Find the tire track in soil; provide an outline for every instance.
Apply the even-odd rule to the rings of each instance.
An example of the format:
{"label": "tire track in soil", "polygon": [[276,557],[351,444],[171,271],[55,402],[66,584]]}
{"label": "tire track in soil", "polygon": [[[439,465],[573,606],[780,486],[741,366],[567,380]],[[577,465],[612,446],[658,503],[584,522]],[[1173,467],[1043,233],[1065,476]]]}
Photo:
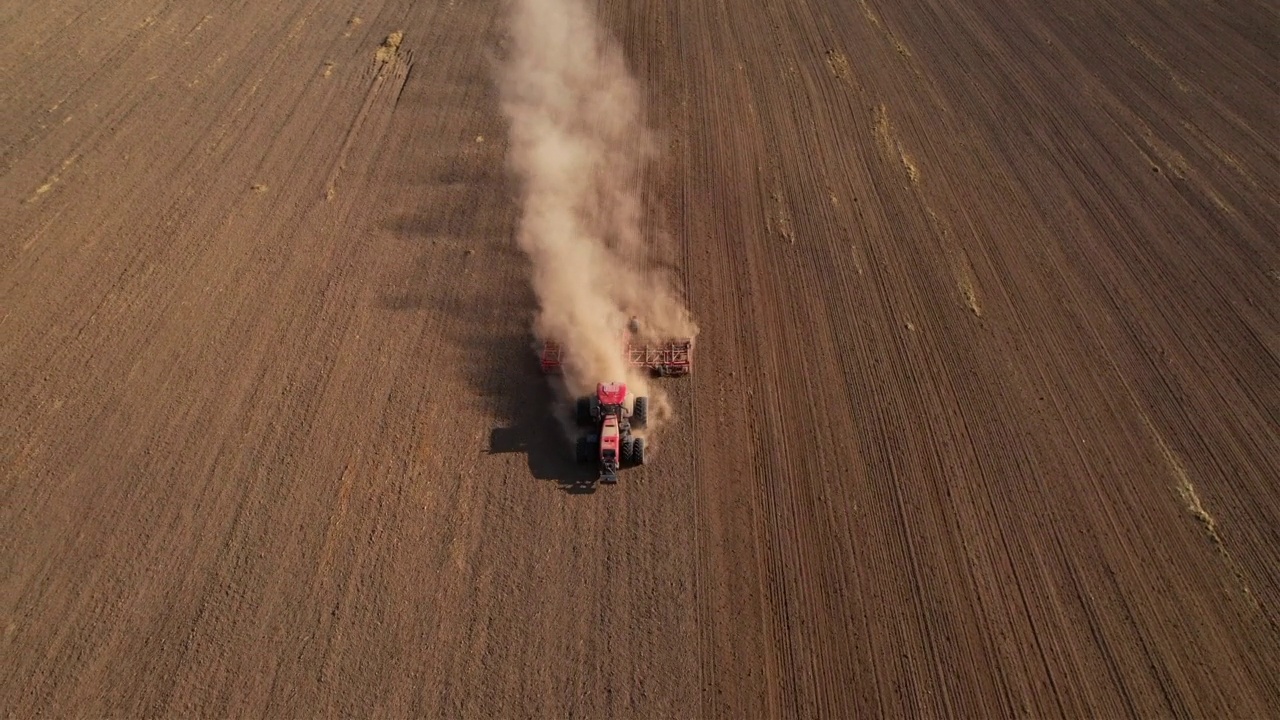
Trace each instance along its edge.
{"label": "tire track in soil", "polygon": [[[933,203],[904,209],[917,221],[921,215],[931,220],[934,227],[916,225],[915,232],[883,233],[902,243],[910,243],[913,236],[928,237],[947,233],[947,227],[966,227],[965,242],[978,242],[979,255],[973,261],[973,272],[993,300],[985,303],[982,329],[992,337],[991,341],[974,340],[949,328],[966,328],[965,319],[942,314],[945,319],[940,325],[935,319],[934,322],[923,322],[916,317],[932,315],[928,305],[909,305],[916,318],[901,318],[901,311],[891,311],[890,316],[899,315],[899,318],[893,318],[893,325],[907,324],[910,327],[931,329],[933,332],[941,332],[947,337],[933,347],[953,347],[955,350],[948,352],[948,363],[956,365],[954,371],[938,365],[924,371],[925,377],[953,377],[952,384],[966,399],[961,403],[959,397],[949,401],[946,393],[937,388],[920,393],[917,400],[898,406],[896,414],[907,415],[916,413],[908,409],[924,398],[945,406],[963,407],[960,417],[968,430],[952,430],[944,435],[959,432],[959,437],[968,436],[968,442],[977,445],[982,454],[976,466],[966,472],[963,465],[955,466],[956,447],[928,449],[928,442],[919,450],[925,457],[952,457],[948,464],[951,471],[946,476],[948,480],[962,479],[971,474],[973,479],[989,479],[1027,477],[1028,472],[1041,467],[1032,477],[1045,473],[1092,480],[1079,487],[1079,494],[1070,485],[1062,489],[1051,489],[1046,495],[1046,488],[1037,490],[1030,496],[1018,492],[1018,488],[984,488],[978,485],[966,490],[963,483],[958,486],[954,482],[947,488],[947,495],[969,495],[975,491],[993,499],[991,518],[996,519],[987,524],[975,525],[973,520],[963,520],[972,529],[957,534],[959,538],[968,538],[968,542],[983,542],[983,538],[996,533],[996,537],[1005,536],[1005,541],[997,544],[985,563],[990,566],[997,557],[1010,557],[1014,563],[1004,573],[1010,578],[1006,585],[992,585],[979,578],[964,580],[971,588],[989,587],[992,596],[977,606],[994,608],[1003,606],[1002,598],[1008,598],[1017,604],[1010,607],[1010,612],[985,611],[988,620],[980,621],[990,629],[984,634],[1006,635],[1006,637],[1024,637],[1027,644],[1023,646],[1041,648],[1038,659],[1029,656],[1027,660],[1011,654],[997,665],[1003,674],[1021,690],[1010,693],[997,693],[995,696],[989,696],[989,693],[968,694],[969,702],[977,701],[977,697],[1004,697],[1009,703],[1007,707],[1021,707],[1023,710],[1048,715],[1074,714],[1105,706],[1113,696],[1105,691],[1098,691],[1075,680],[1083,676],[1094,676],[1091,667],[1101,660],[1111,661],[1111,667],[1118,666],[1106,656],[1094,660],[1093,653],[1086,648],[1070,644],[1070,618],[1092,609],[1088,602],[1081,606],[1083,598],[1062,597],[1047,605],[1037,598],[1038,594],[1064,581],[1055,578],[1065,578],[1064,571],[1055,569],[1066,569],[1069,550],[1065,550],[1064,538],[1079,536],[1072,526],[1079,521],[1052,510],[1054,507],[1113,505],[1132,511],[1135,517],[1152,513],[1144,509],[1150,504],[1143,496],[1133,495],[1138,486],[1126,487],[1122,483],[1120,489],[1106,489],[1098,483],[1103,476],[1114,475],[1120,468],[1113,461],[1098,462],[1086,460],[1080,451],[1084,444],[1098,441],[1093,432],[1079,432],[1078,429],[1068,435],[1076,437],[1067,443],[1053,442],[1051,434],[1079,423],[1076,419],[1093,414],[1081,412],[1087,408],[1081,401],[1065,405],[1060,400],[1052,400],[1056,409],[1045,415],[1046,389],[1052,388],[1060,397],[1069,397],[1080,381],[1056,369],[1047,385],[1043,373],[1035,369],[1044,363],[1043,357],[1062,356],[1062,351],[1082,342],[1093,345],[1093,343],[1104,342],[1101,347],[1112,347],[1108,355],[1114,354],[1116,347],[1124,347],[1129,341],[1117,342],[1115,336],[1097,336],[1095,333],[1076,335],[1037,328],[1037,319],[1026,310],[1021,309],[1021,298],[1046,296],[1046,289],[1066,281],[1065,296],[1077,301],[1098,296],[1098,288],[1093,287],[1092,282],[1081,280],[1089,274],[1074,278],[1071,275],[1059,275],[1069,261],[1061,255],[1053,258],[1053,250],[1048,254],[1037,247],[1024,251],[1017,245],[994,246],[996,240],[1007,243],[1006,239],[1024,236],[1019,227],[1001,217],[1000,204],[985,204],[981,215],[956,204],[952,197],[960,195],[960,191],[952,187],[942,191],[947,200],[936,210]],[[1188,692],[1189,685],[1195,682],[1185,674],[1189,666],[1185,660],[1170,660],[1171,646],[1169,644],[1138,643],[1148,645],[1146,660],[1131,657],[1128,652],[1121,661],[1128,668],[1152,665],[1153,667],[1165,667],[1155,684],[1133,683],[1130,679],[1128,692],[1137,693],[1139,707],[1164,707],[1165,710],[1185,702],[1211,702],[1210,706],[1225,707],[1222,702],[1226,701],[1221,691],[1202,693],[1203,697],[1189,701],[1189,697],[1194,697],[1194,692]],[[768,67],[775,73],[772,77],[765,76],[758,87],[766,89],[756,91],[755,99],[744,99],[741,104],[747,108],[778,108],[778,113],[784,114],[795,108],[796,115],[809,118],[793,95],[791,101],[765,102],[757,99],[768,88],[797,87],[794,71],[786,53],[776,53],[777,57]],[[1143,637],[1157,632],[1158,626],[1169,626],[1169,619],[1174,616],[1163,603],[1153,602],[1147,593],[1142,593],[1145,601],[1136,606],[1159,607],[1155,613],[1146,610],[1138,612],[1132,611],[1120,616],[1120,622],[1133,628],[1142,628]],[[1002,355],[1037,336],[1043,336],[1036,343],[1047,343],[1046,347],[1057,347],[1048,355],[1036,351],[1015,352],[1008,365],[993,373],[976,363],[965,368],[965,357],[977,357],[978,359],[991,354],[991,346],[1000,348]],[[936,157],[940,167],[961,169],[957,177],[982,178],[986,173],[974,172],[974,169],[965,167],[973,162],[957,159],[954,153],[940,149],[935,143],[924,142],[922,155],[925,163]],[[796,132],[794,127],[776,126],[765,130],[765,136],[774,138],[783,158],[818,159],[832,151],[828,148],[821,155],[812,151],[793,150],[786,145],[787,138],[798,138],[804,136],[803,132]],[[897,266],[890,265],[890,273],[878,273],[883,287],[890,287],[893,281],[900,282],[905,277],[919,277],[918,270],[909,270],[912,265],[895,253],[893,247],[870,247],[869,254],[876,254],[876,249],[886,256],[885,260],[897,260]],[[969,132],[971,136],[977,127],[969,126],[973,118],[981,116],[967,112],[962,114],[957,111],[957,104],[935,97],[924,105],[936,105],[943,110],[940,122],[963,123],[958,129]],[[803,169],[781,181],[763,182],[768,198],[761,201],[767,207],[771,201],[777,201],[777,196],[787,196],[796,182],[796,177],[804,178]],[[1100,529],[1106,529],[1101,539],[1083,540],[1089,544],[1111,542],[1129,535],[1126,521],[1120,520],[1121,514],[1111,515],[1111,519]],[[1032,416],[1042,416],[1033,434],[1014,432],[1013,434],[1002,430],[1008,419],[1032,413]],[[900,87],[911,83],[902,83],[901,78],[884,79],[887,73],[868,73],[871,77],[864,79],[859,73],[859,86],[867,87]],[[908,563],[934,570],[925,558],[942,548],[931,547],[931,542],[919,547],[911,547],[908,554]],[[928,43],[911,40],[911,32],[896,28],[897,37],[909,39],[901,43],[914,49],[909,58],[929,60]],[[1064,327],[1088,327],[1088,323],[1096,323],[1097,319],[1108,315],[1075,315],[1075,310],[1069,306],[1059,311],[1071,324]],[[887,423],[879,425],[878,432],[868,439],[870,446],[875,447],[884,443],[873,438],[896,433],[905,433],[910,424]],[[778,575],[792,575],[803,573],[804,562],[793,557],[781,561]],[[901,470],[868,474],[879,475],[878,479],[886,480],[886,475],[915,479],[915,483],[924,482],[927,487],[929,474],[920,477],[919,471],[904,471]],[[997,390],[1011,379],[1004,376],[1007,370],[1014,370],[1022,379],[1013,386],[1017,390],[1004,401],[998,400],[1003,394]],[[943,250],[940,258],[933,256],[926,266],[928,269],[925,275],[946,279],[946,273],[938,274],[938,270],[945,268],[946,251]],[[1106,555],[1112,557],[1108,565],[1124,568],[1132,574],[1136,568],[1121,551],[1106,551]],[[784,698],[795,698],[798,693],[796,685],[787,685],[785,671],[778,675],[780,684],[772,692]],[[909,501],[910,495],[898,495],[897,506],[904,508],[904,519],[927,510]],[[1060,236],[1058,227],[1044,224],[1042,219],[1034,219],[1032,222],[1043,238],[1071,237],[1067,234]],[[908,136],[947,137],[945,129],[926,133],[923,124],[908,123]],[[1118,600],[1134,593],[1134,585],[1109,583],[1108,594]],[[966,146],[964,150],[975,151],[993,169],[1005,161],[991,154],[981,146]],[[1119,387],[1112,379],[1083,395],[1092,399],[1116,395],[1104,387]],[[764,438],[756,437],[757,446],[761,438],[766,445],[776,447],[782,443],[782,430],[775,429],[764,434]],[[780,291],[764,292],[766,305],[786,306],[786,296]],[[983,214],[1010,229],[974,233],[971,228],[981,228],[993,220],[979,221]],[[779,520],[784,525],[777,536],[767,536],[765,546],[771,546],[797,530],[785,527],[785,519]],[[1128,416],[1136,421],[1138,417],[1114,404],[1100,415]],[[1107,614],[1107,633],[1128,634],[1129,630],[1118,628],[1114,615]],[[785,265],[774,266],[773,273],[787,278],[798,278],[794,270]],[[716,123],[718,127],[750,127],[739,119],[722,119]],[[838,290],[834,296],[830,286],[823,295],[829,306],[841,306]],[[1161,507],[1157,518],[1165,518],[1157,523],[1156,518],[1151,518],[1153,524],[1169,523],[1171,516],[1175,516],[1168,507]],[[858,64],[858,53],[847,53],[850,68],[876,68],[874,64]],[[909,387],[921,379],[908,377],[886,384],[887,387]],[[813,210],[799,211],[792,200],[790,208],[790,218],[813,217]],[[1025,268],[1027,261],[1019,255],[1030,255],[1032,269],[1038,266],[1049,271],[1041,274],[1028,274]],[[771,245],[748,246],[746,252],[762,252],[765,255],[775,255]],[[805,592],[799,589],[783,589],[777,594],[803,600]],[[733,67],[738,62],[731,51],[721,51],[724,67]],[[912,120],[919,101],[908,96],[905,115]],[[813,657],[804,653],[786,655],[785,650],[776,657],[784,665],[796,657]],[[1129,445],[1133,450],[1116,450],[1116,457],[1145,452],[1141,446]],[[985,643],[976,637],[959,647],[969,646],[979,653]],[[920,678],[929,675],[929,660],[910,675]],[[922,641],[922,638],[911,638],[907,643],[909,647],[929,647],[929,641]],[[1013,491],[1018,501],[996,500],[998,493]],[[1022,518],[1057,518],[1045,527]],[[788,643],[800,642],[795,637],[778,638],[777,647],[788,648]],[[805,366],[804,375],[818,375],[821,363]],[[757,33],[753,40],[761,46],[768,45],[768,33]],[[987,318],[996,299],[1004,299],[995,318]],[[774,632],[798,632],[784,622],[772,624],[773,628],[786,628],[786,630],[774,630]],[[803,588],[824,587],[817,579],[809,578],[809,583],[800,583]],[[898,597],[918,597],[922,589],[916,587]],[[883,217],[901,220],[900,211],[891,209]],[[807,616],[809,621],[819,621],[817,612],[811,610],[800,613]],[[867,47],[867,42],[846,41],[845,47]],[[891,187],[891,184],[881,182],[881,177],[868,185],[879,188]],[[918,620],[919,627],[930,628],[927,614]],[[1030,546],[1029,550],[1022,550],[1029,538],[1043,538]],[[798,243],[804,233],[792,227],[792,234]],[[950,666],[939,663],[940,655],[933,655],[933,667]],[[922,73],[928,77],[927,69],[907,69],[910,74]],[[769,23],[754,19],[754,27],[769,27]],[[926,83],[935,92],[946,83]],[[813,514],[798,510],[795,514],[812,520]],[[860,404],[864,416],[875,415],[874,406],[869,414],[864,404]],[[782,490],[770,486],[767,492],[776,497]],[[709,86],[719,78],[702,79],[701,85]],[[805,337],[806,349],[815,345],[812,337]],[[907,452],[909,446],[895,447],[896,454]],[[1043,377],[1034,381],[1024,368]],[[805,477],[792,471],[785,473],[788,478]],[[736,141],[736,147],[750,147],[750,142]],[[1084,157],[1084,167],[1094,164],[1093,158]],[[768,233],[769,221],[765,218],[761,232]],[[798,700],[782,700],[783,707],[795,707],[790,704]],[[838,400],[824,396],[823,401],[838,405]],[[1031,705],[1042,698],[1052,705]],[[704,336],[704,346],[713,341],[708,330],[708,336]],[[929,630],[924,637],[936,638],[938,633]],[[780,597],[774,596],[772,601],[788,606]],[[1047,322],[1054,327],[1052,319],[1041,317],[1039,323]],[[820,355],[815,351],[804,356],[817,359]],[[1197,613],[1207,611],[1207,606],[1197,605]],[[1026,191],[1014,185],[1015,196]],[[777,347],[796,347],[779,341]],[[1124,287],[1131,287],[1132,279],[1125,279]],[[1175,657],[1186,657],[1175,649],[1172,653]],[[937,707],[951,708],[952,713],[957,705],[942,705]],[[771,671],[763,669],[765,678],[771,678]],[[769,342],[758,342],[758,346],[769,347]],[[847,478],[852,472],[841,466]],[[792,78],[792,82],[781,82],[782,77]],[[1014,209],[1015,213],[1025,214],[1025,209]],[[826,133],[815,133],[817,137],[829,137]],[[877,357],[869,357],[868,362],[873,365]],[[893,19],[882,19],[882,23],[893,23]],[[1129,474],[1135,481],[1143,476]],[[890,670],[886,674],[892,678],[896,671]],[[748,22],[749,14],[744,13],[744,24]],[[754,278],[759,271],[749,273],[748,277]],[[946,606],[955,605],[956,601],[946,601]],[[827,277],[832,277],[833,270],[826,270]],[[972,680],[975,687],[984,680]],[[1094,227],[1092,223],[1084,222],[1084,227]],[[1010,618],[1024,618],[1023,621],[1011,621]],[[1245,473],[1248,477],[1256,477],[1256,473]],[[957,647],[947,649],[955,652],[961,652]],[[959,141],[968,144],[963,134]],[[899,460],[902,465],[908,465],[908,460]],[[986,682],[1001,682],[987,677]],[[893,455],[883,456],[887,463]],[[1203,555],[1196,555],[1198,551],[1191,551],[1203,561]],[[932,296],[932,292],[925,292],[924,297]],[[1039,570],[1025,570],[1020,568],[1039,568]],[[817,424],[811,426],[815,433],[818,427]],[[876,542],[863,542],[876,547]],[[1043,314],[1043,306],[1035,310]],[[935,356],[937,350],[926,351]],[[1151,535],[1143,533],[1151,543]],[[1006,529],[991,523],[1006,525]],[[1172,669],[1179,669],[1180,673],[1172,673]],[[809,440],[819,446],[820,441]],[[942,480],[941,474],[932,476]],[[1124,548],[1124,541],[1116,545]],[[756,653],[749,657],[763,657]],[[950,702],[943,698],[936,702]],[[1149,573],[1144,569],[1137,574]],[[766,216],[768,210],[759,211]],[[1017,282],[1009,286],[1012,278]],[[873,260],[867,265],[876,266]],[[1142,580],[1135,580],[1142,587]],[[995,708],[988,708],[988,712],[995,711]],[[959,222],[947,218],[959,218]],[[721,299],[729,307],[727,299]],[[1190,542],[1186,536],[1182,542]],[[1216,652],[1239,652],[1230,650]],[[886,469],[894,468],[889,463]],[[795,483],[786,483],[794,488]],[[752,443],[744,438],[744,443]],[[1113,444],[1103,443],[1103,447]],[[883,324],[883,318],[877,318]],[[1233,456],[1233,452],[1224,455]],[[1051,193],[1044,193],[1047,198]],[[781,583],[786,588],[785,580]],[[736,234],[737,228],[731,230]]]}

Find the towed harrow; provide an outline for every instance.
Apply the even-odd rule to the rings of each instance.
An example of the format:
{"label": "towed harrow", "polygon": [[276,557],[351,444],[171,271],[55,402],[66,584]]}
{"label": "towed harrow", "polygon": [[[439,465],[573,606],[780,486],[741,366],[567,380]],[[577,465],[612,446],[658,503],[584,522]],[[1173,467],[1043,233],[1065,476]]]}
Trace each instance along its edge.
{"label": "towed harrow", "polygon": [[[627,343],[623,349],[630,367],[648,369],[655,375],[665,377],[683,376],[689,374],[692,368],[691,353],[691,342],[687,340],[675,340],[656,345],[648,345]],[[562,366],[565,360],[564,350],[560,344],[554,341],[545,341],[540,359],[542,371],[548,374],[558,374],[562,372]]]}

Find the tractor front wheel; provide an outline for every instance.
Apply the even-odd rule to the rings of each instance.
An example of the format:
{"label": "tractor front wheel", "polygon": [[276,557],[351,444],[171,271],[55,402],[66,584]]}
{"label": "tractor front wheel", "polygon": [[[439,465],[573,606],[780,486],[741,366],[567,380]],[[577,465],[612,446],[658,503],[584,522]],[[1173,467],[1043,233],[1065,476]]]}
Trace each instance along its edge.
{"label": "tractor front wheel", "polygon": [[644,438],[634,438],[631,455],[631,461],[633,466],[642,466],[645,462],[645,442]]}
{"label": "tractor front wheel", "polygon": [[579,425],[585,427],[589,427],[599,421],[599,401],[597,397],[591,396],[585,396],[578,399],[576,406],[576,420]]}
{"label": "tractor front wheel", "polygon": [[637,429],[644,429],[647,424],[647,397],[641,396],[635,398],[631,415],[630,422],[632,426]]}

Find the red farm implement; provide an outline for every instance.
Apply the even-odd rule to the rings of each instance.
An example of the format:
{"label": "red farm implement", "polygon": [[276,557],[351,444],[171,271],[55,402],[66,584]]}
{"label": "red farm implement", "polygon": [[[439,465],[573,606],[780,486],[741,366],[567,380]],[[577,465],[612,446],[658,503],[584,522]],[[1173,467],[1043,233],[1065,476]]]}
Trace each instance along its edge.
{"label": "red farm implement", "polygon": [[[656,345],[637,344],[628,342],[624,348],[624,355],[631,367],[646,369],[658,376],[681,376],[689,374],[692,368],[691,347],[691,340],[674,340]],[[552,341],[545,341],[541,355],[541,367],[544,373],[557,374],[561,372],[565,356],[564,349],[559,343]]]}

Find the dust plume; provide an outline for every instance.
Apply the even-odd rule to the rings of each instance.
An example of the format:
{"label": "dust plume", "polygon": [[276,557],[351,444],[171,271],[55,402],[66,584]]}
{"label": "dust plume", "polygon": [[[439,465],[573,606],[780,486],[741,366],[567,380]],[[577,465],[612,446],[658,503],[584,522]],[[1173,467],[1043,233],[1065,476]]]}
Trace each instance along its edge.
{"label": "dust plume", "polygon": [[516,239],[533,266],[531,283],[539,305],[533,329],[537,339],[559,341],[565,349],[564,390],[569,397],[593,392],[597,382],[623,380],[634,394],[649,394],[655,421],[662,421],[667,405],[659,390],[627,365],[622,349],[628,318],[638,315],[645,340],[695,336],[694,322],[669,281],[652,266],[652,247],[644,232],[641,187],[644,169],[656,152],[656,143],[644,122],[641,91],[628,69],[621,49],[603,30],[581,0],[509,0],[507,4],[507,43],[496,73],[501,106],[509,124],[509,162],[520,184],[521,216]]}

